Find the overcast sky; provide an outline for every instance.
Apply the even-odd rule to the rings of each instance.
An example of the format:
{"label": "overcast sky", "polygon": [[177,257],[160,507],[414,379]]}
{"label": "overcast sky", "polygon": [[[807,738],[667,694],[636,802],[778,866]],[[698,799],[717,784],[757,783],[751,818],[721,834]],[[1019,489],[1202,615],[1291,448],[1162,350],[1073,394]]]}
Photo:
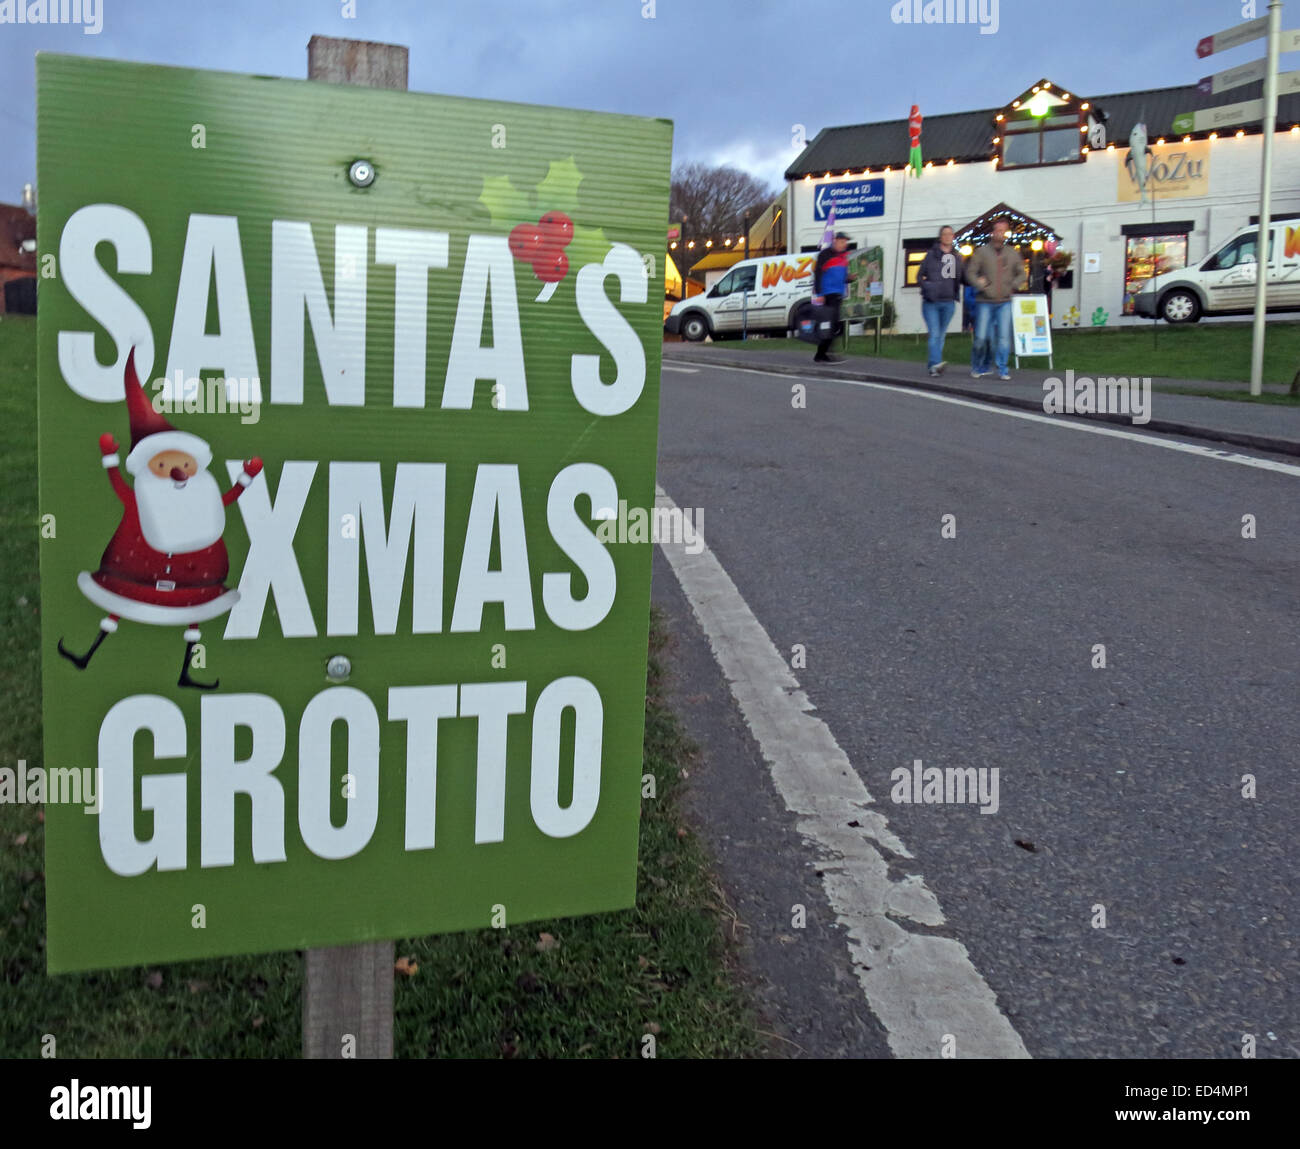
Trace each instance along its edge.
{"label": "overcast sky", "polygon": [[[35,180],[34,53],[45,50],[198,68],[305,77],[307,40],[314,34],[400,43],[410,47],[410,86],[413,90],[663,117],[675,121],[674,162],[732,163],[779,187],[782,172],[800,150],[792,144],[794,125],[802,124],[810,141],[822,127],[905,117],[913,101],[928,115],[1001,105],[1044,76],[1085,96],[1192,83],[1204,74],[1261,57],[1262,40],[1201,62],[1194,53],[1197,39],[1239,23],[1250,4],[1237,0],[1088,0],[978,0],[998,30],[984,34],[978,25],[895,24],[895,0],[850,0],[846,4],[761,0],[350,0],[102,0],[102,31],[88,36],[81,27],[0,23],[0,202],[17,202],[23,183]],[[1284,26],[1300,26],[1300,2],[1284,9]],[[8,4],[30,5],[33,0],[0,0],[0,15]],[[1298,67],[1295,57],[1283,57],[1283,69]]]}

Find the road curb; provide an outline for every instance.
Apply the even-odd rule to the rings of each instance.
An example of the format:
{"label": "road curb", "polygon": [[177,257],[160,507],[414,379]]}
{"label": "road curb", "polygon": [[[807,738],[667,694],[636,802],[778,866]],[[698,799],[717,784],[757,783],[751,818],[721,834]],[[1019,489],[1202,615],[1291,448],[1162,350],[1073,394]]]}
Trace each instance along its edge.
{"label": "road curb", "polygon": [[[756,365],[750,355],[740,358],[675,353],[664,357],[664,362],[679,361],[697,364],[735,367],[764,373],[785,374],[795,370],[818,377],[885,383],[1012,407],[1044,414],[1042,403],[1007,394],[976,390],[937,382],[932,379],[909,378],[842,368],[815,366],[810,363],[800,366],[771,364]],[[1300,457],[1300,440],[1209,427],[1177,421],[1152,419],[1147,423],[1135,425],[1127,415],[1106,413],[1088,416],[1068,415],[1047,416],[1069,421],[1101,421],[1121,425],[1129,429],[1175,434],[1253,448],[1258,450]]]}

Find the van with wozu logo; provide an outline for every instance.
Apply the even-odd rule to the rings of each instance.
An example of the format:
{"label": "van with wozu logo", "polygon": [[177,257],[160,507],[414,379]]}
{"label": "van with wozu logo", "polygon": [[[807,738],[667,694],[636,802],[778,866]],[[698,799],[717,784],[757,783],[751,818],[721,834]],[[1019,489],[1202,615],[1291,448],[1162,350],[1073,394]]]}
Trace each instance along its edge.
{"label": "van with wozu logo", "polygon": [[664,324],[665,333],[681,335],[687,341],[698,342],[711,335],[713,339],[739,338],[743,329],[750,333],[783,334],[795,329],[804,310],[810,309],[816,253],[762,256],[738,262],[706,292],[681,300],[673,306]]}
{"label": "van with wozu logo", "polygon": [[[1171,324],[1196,323],[1202,316],[1250,312],[1255,304],[1258,267],[1258,226],[1243,227],[1198,265],[1153,276],[1134,295],[1134,313],[1150,318],[1161,317]],[[1300,216],[1273,220],[1268,228],[1269,241],[1266,265],[1266,306],[1268,310],[1300,310]]]}

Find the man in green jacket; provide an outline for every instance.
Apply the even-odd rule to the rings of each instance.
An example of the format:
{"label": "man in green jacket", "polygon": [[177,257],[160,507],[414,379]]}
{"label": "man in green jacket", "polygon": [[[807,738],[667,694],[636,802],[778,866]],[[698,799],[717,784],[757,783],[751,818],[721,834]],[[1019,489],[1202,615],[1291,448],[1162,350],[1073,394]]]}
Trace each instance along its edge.
{"label": "man in green jacket", "polygon": [[[1000,381],[1010,380],[1008,367],[1012,336],[1012,294],[1026,286],[1027,276],[1020,254],[1005,241],[1010,224],[1004,218],[994,221],[990,242],[977,249],[966,264],[966,280],[977,289],[974,341],[975,352],[988,351],[988,343],[993,340],[993,356]],[[978,378],[987,373],[979,367],[972,369],[972,376]],[[988,362],[990,358],[986,353],[982,359],[973,352],[973,362]]]}

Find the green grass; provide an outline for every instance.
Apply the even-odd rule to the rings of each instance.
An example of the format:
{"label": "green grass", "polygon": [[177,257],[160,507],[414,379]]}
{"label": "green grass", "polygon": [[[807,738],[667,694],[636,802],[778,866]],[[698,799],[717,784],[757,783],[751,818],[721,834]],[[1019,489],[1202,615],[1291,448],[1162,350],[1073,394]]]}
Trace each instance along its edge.
{"label": "green grass", "polygon": [[[1054,362],[1062,367],[1073,367],[1077,374],[1181,379],[1243,383],[1249,380],[1252,333],[1249,323],[1187,325],[1174,327],[1162,323],[1154,333],[1150,324],[1139,328],[1053,329]],[[1269,322],[1266,333],[1263,378],[1264,384],[1289,385],[1300,366],[1300,323]],[[926,335],[882,335],[880,357],[924,364],[927,354]],[[950,363],[970,363],[971,336],[952,332],[946,337],[944,355]],[[724,342],[722,347],[757,351],[786,349],[803,345],[779,338]],[[848,355],[875,356],[875,333],[849,339]],[[1237,398],[1241,396],[1205,389],[1202,393],[1221,398]],[[1046,369],[1047,359],[1040,357],[1023,362]]]}
{"label": "green grass", "polygon": [[[663,698],[666,633],[659,617],[652,618],[644,771],[656,776],[657,796],[643,801],[637,903],[635,910],[455,935],[398,940],[396,953],[416,960],[418,972],[396,979],[395,1052],[398,1057],[638,1057],[644,1033],[655,1033],[658,1057],[759,1057],[768,1052],[735,968],[734,918],[713,878],[701,843],[683,826],[680,781],[694,751]],[[43,1035],[54,1035],[59,1057],[298,1057],[301,1049],[301,957],[291,952],[50,977],[44,971],[43,821],[40,807],[0,803],[0,1057],[39,1057]],[[6,714],[0,733],[0,765],[40,764],[39,603],[37,548],[35,385],[36,331],[33,319],[0,318],[0,478],[6,495],[0,553],[0,683]],[[559,944],[538,950],[540,934],[549,933]]]}
{"label": "green grass", "polygon": [[1300,408],[1300,394],[1292,394],[1276,391],[1263,391],[1260,395],[1256,396],[1243,391],[1229,391],[1165,385],[1156,389],[1169,394],[1179,394],[1244,402],[1259,403]]}

